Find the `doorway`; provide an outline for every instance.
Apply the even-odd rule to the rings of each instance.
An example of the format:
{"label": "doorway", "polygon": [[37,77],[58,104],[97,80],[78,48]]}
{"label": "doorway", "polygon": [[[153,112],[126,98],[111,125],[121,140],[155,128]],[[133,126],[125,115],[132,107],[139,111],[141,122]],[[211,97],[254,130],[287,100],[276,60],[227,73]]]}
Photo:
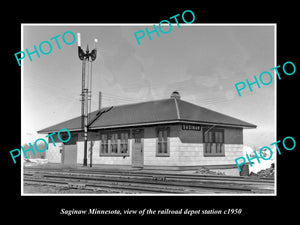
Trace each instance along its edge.
{"label": "doorway", "polygon": [[144,163],[143,150],[143,137],[144,133],[142,129],[132,130],[132,167],[144,168],[143,167]]}
{"label": "doorway", "polygon": [[[67,142],[66,143],[62,143],[62,148],[61,163],[65,165],[68,165],[73,166],[77,165],[77,145],[78,135],[76,134],[72,134],[72,138]],[[64,140],[66,139],[62,134],[62,139]]]}
{"label": "doorway", "polygon": [[63,144],[62,159],[62,164],[67,165],[76,165],[77,163],[77,145],[69,145]]}

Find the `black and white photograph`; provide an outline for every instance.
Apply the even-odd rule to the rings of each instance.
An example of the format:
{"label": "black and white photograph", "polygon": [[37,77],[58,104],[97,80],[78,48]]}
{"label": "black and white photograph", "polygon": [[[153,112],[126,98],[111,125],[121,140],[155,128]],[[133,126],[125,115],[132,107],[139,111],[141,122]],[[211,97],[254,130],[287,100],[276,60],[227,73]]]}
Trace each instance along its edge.
{"label": "black and white photograph", "polygon": [[[22,194],[27,195],[155,195],[276,195],[276,147],[269,144],[276,142],[275,99],[276,89],[272,77],[258,76],[264,71],[274,74],[276,51],[276,24],[179,24],[167,22],[163,24],[22,24],[22,45],[26,51],[24,59],[19,60],[22,64],[22,142],[26,157],[22,153]],[[264,145],[271,148],[259,151]],[[234,84],[241,82],[243,88]]]}
{"label": "black and white photograph", "polygon": [[137,219],[143,222],[190,224],[191,219],[198,223],[243,223],[248,222],[258,224],[276,222],[280,219],[295,220],[299,210],[296,203],[298,162],[297,141],[297,62],[296,6],[288,2],[266,4],[251,2],[214,2],[198,3],[193,7],[173,2],[165,6],[151,2],[123,2],[114,2],[112,8],[107,2],[85,2],[49,2],[17,4],[7,14],[3,14],[1,43],[4,47],[2,78],[3,157],[1,163],[4,210],[2,214],[5,221],[35,224],[40,223],[132,223]]}

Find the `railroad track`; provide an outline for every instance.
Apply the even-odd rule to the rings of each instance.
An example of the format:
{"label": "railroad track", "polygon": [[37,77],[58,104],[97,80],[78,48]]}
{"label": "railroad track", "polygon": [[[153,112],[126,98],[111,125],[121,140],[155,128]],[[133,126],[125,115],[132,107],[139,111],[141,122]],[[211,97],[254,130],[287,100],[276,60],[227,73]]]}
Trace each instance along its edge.
{"label": "railroad track", "polygon": [[274,181],[269,179],[251,179],[242,177],[224,176],[200,175],[191,175],[167,173],[162,173],[135,171],[126,171],[81,169],[60,169],[38,168],[24,168],[24,184],[38,184],[60,186],[97,191],[98,190],[114,193],[162,193],[185,194],[193,194],[236,193],[247,194],[256,193],[264,193],[268,194],[274,192]]}

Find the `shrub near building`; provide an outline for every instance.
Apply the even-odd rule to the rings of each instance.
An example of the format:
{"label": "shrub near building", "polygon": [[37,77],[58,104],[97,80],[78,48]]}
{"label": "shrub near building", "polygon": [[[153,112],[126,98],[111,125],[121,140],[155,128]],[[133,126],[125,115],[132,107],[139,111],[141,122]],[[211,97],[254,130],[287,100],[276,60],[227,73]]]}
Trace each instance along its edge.
{"label": "shrub near building", "polygon": [[[259,152],[260,158],[258,155],[256,151],[253,152],[255,156],[251,158],[250,159],[248,154],[246,154],[246,157],[248,161],[250,166],[252,167],[252,162],[250,161],[256,158],[259,164],[260,162],[259,158],[263,159],[264,160],[268,160],[272,158],[273,154],[272,150],[271,148],[267,146],[262,146],[264,147],[260,148]],[[296,146],[296,142],[294,138],[290,136],[288,136],[283,139],[282,144],[285,149],[289,151],[294,149]],[[235,159],[235,162],[239,170],[240,171],[241,171],[241,167],[239,167],[243,165],[247,162],[246,161],[245,157],[239,157]],[[282,142],[280,140],[270,144],[271,145],[275,145],[276,148],[279,154],[280,156],[281,154],[281,152],[278,146],[278,143]],[[286,140],[288,139],[292,140],[293,144],[293,146],[289,148],[289,147],[286,146]],[[267,148],[270,153],[269,157],[267,158],[265,158],[266,154],[263,153],[263,150]],[[238,162],[239,158],[243,160],[243,162],[239,163]]]}

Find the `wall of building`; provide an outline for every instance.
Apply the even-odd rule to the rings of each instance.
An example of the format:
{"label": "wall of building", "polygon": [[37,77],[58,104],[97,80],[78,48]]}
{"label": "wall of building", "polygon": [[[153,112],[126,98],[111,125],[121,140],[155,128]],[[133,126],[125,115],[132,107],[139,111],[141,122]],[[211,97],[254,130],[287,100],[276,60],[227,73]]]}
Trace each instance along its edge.
{"label": "wall of building", "polygon": [[[100,145],[101,141],[99,140],[94,140],[92,146],[93,144],[92,153],[92,158],[93,164],[102,164],[107,165],[111,164],[120,165],[131,165],[131,157],[132,155],[131,150],[132,140],[129,140],[129,156],[124,157],[122,156],[101,156],[100,158]],[[77,161],[78,165],[83,163],[84,151],[84,143],[83,141],[79,141],[78,143],[77,141]],[[91,142],[89,140],[87,148],[88,150],[87,159],[89,165],[90,162]]]}
{"label": "wall of building", "polygon": [[61,155],[62,155],[61,151],[63,147],[62,148],[62,143],[60,142],[56,142],[56,146],[53,145],[53,143],[48,143],[48,148],[45,152],[46,156],[46,159],[48,159],[48,163],[61,163]]}
{"label": "wall of building", "polygon": [[235,164],[234,159],[241,156],[243,153],[243,145],[239,144],[225,144],[225,156],[217,157],[203,157],[203,143],[182,143],[180,139],[181,138],[171,137],[169,138],[170,148],[170,157],[156,157],[156,139],[153,138],[144,140],[144,146],[145,150],[144,155],[144,165],[155,166],[194,166],[217,165],[229,165]]}
{"label": "wall of building", "polygon": [[[203,143],[203,128],[211,128],[211,126],[203,126],[201,130],[200,131],[188,130],[183,130],[181,129],[181,125],[176,125],[172,128],[175,130],[176,128],[178,136],[183,143]],[[224,129],[224,140],[225,144],[243,144],[243,130],[242,128],[238,128],[226,127],[217,126],[213,128],[218,128]]]}
{"label": "wall of building", "polygon": [[170,154],[168,157],[164,156],[156,156],[157,141],[156,138],[148,138],[144,140],[144,149],[145,147],[144,156],[144,165],[153,166],[178,166],[179,158],[179,154],[178,149],[173,148],[172,144],[171,144],[175,138],[170,137],[169,139],[170,147]]}
{"label": "wall of building", "polygon": [[224,138],[225,144],[243,144],[243,129],[241,128],[233,128],[229,127],[224,129]]}
{"label": "wall of building", "polygon": [[178,157],[179,159],[178,165],[180,166],[191,165],[189,166],[208,165],[220,165],[233,164],[235,163],[234,159],[241,156],[243,153],[243,145],[235,144],[225,144],[225,156],[219,156],[221,157],[216,156],[206,157],[203,156],[204,144],[186,143],[182,143],[179,138],[177,139],[173,139],[171,144],[172,148],[173,149],[177,149],[174,151],[179,153]]}
{"label": "wall of building", "polygon": [[[243,155],[243,130],[240,128],[224,128],[225,156],[215,157],[203,157],[203,128],[201,131],[187,130],[182,130],[182,125],[169,125],[170,129],[170,135],[169,139],[170,149],[170,154],[168,157],[162,156],[157,156],[156,153],[157,144],[156,131],[157,127],[154,126],[144,127],[144,165],[153,166],[194,166],[217,165],[227,165],[235,163],[234,159]],[[89,137],[93,140],[92,154],[93,164],[104,164],[127,165],[132,165],[132,139],[129,140],[129,156],[124,157],[122,156],[100,156],[100,131],[96,132],[91,132]],[[61,163],[61,155],[60,151],[62,143],[55,139],[57,147],[53,147],[53,143],[49,143],[49,148],[46,152],[46,156],[50,163]],[[83,160],[84,144],[82,135],[79,133],[75,133],[79,135],[73,135],[71,136],[77,139],[71,141],[77,144],[77,163],[82,164]],[[91,142],[89,140],[88,145],[88,152],[87,156],[89,165],[90,159]]]}
{"label": "wall of building", "polygon": [[[214,165],[235,164],[234,159],[241,156],[243,152],[242,137],[242,129],[230,128],[225,128],[224,134],[225,138],[225,156],[217,157],[203,157],[203,135],[202,131],[182,130],[180,125],[170,125],[170,135],[169,139],[170,149],[170,154],[168,157],[156,155],[157,142],[156,133],[156,127],[144,127],[144,165],[155,166],[189,166]],[[99,156],[100,146],[100,141],[96,140],[94,143],[93,152],[93,162],[96,164],[110,164],[131,165],[132,147],[132,140],[129,141],[129,156],[124,158],[119,156]],[[78,163],[81,163],[83,158],[83,142],[78,142]]]}

